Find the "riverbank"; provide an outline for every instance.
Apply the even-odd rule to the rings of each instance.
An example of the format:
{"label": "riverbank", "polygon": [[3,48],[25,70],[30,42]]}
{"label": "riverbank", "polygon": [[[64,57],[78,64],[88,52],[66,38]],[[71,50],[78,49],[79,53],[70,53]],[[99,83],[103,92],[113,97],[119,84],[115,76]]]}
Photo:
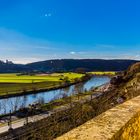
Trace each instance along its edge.
{"label": "riverbank", "polygon": [[[82,124],[86,121],[98,115],[100,111],[102,112],[106,110],[106,109],[99,108],[103,106],[104,102],[107,98],[110,98],[110,91],[109,91],[101,94],[96,94],[92,92],[91,91],[91,95],[85,96],[84,95],[82,99],[76,101],[75,99],[70,102],[67,104],[60,106],[59,107],[45,113],[45,112],[39,115],[36,115],[28,118],[29,124],[24,125],[25,121],[26,123],[26,118],[20,119],[22,120],[17,122],[15,121],[12,125],[12,126],[15,130],[12,132],[8,134],[13,134],[16,130],[16,132],[20,132],[25,135],[22,137],[26,137],[29,132],[32,131],[32,136],[36,136],[36,134],[40,134],[38,135],[43,136],[45,135],[45,138],[49,139],[53,139],[57,136],[59,136],[68,131]],[[1,130],[8,130],[8,127],[4,126],[0,129]],[[21,136],[21,135],[16,133],[15,137]],[[8,133],[4,133],[0,136],[8,135],[6,134]],[[41,132],[43,132],[43,130],[45,130],[45,134]],[[51,133],[52,131],[53,133],[53,134]],[[98,105],[98,109],[97,107]]]}
{"label": "riverbank", "polygon": [[59,73],[40,75],[36,75],[32,76],[28,75],[10,74],[0,74],[0,99],[8,98],[13,97],[24,96],[22,95],[36,94],[41,92],[45,92],[55,90],[64,88],[76,84],[80,82],[83,82],[90,79],[84,79],[85,75],[88,75],[89,77],[89,78],[93,76],[106,76],[111,77],[116,73],[114,72],[95,72],[91,73],[84,74],[72,73]]}
{"label": "riverbank", "polygon": [[[7,114],[11,111],[12,112],[14,112],[20,109],[28,108],[29,107],[30,112],[34,112],[34,111],[36,107],[42,110],[42,109],[49,110],[53,108],[57,108],[57,107],[65,104],[70,102],[72,99],[75,100],[79,100],[85,96],[90,96],[88,95],[94,92],[93,89],[96,90],[93,88],[103,85],[104,83],[108,83],[110,80],[111,79],[106,76],[95,76],[88,80],[89,81],[79,83],[65,88],[51,91],[38,93],[35,94],[25,95],[18,97],[14,97],[0,100],[0,108],[1,106],[0,114]],[[39,103],[40,105],[41,103],[42,107],[38,106]],[[99,94],[97,95],[96,93],[97,97]],[[22,111],[23,112],[26,110]],[[30,113],[33,114],[35,113]]]}
{"label": "riverbank", "polygon": [[72,82],[68,84],[63,85],[59,84],[56,86],[56,85],[53,87],[47,88],[49,87],[42,89],[38,89],[24,92],[19,93],[21,92],[7,94],[3,95],[0,95],[0,99],[11,98],[12,97],[16,97],[24,95],[35,94],[42,92],[52,91],[53,90],[62,89],[70,86],[81,82],[85,82],[83,81],[79,81],[75,82]]}
{"label": "riverbank", "polygon": [[[64,88],[73,85],[80,82],[83,82],[89,79],[92,76],[82,74],[72,73],[66,73],[56,74],[57,73],[45,76],[19,76],[15,75],[1,76],[0,74],[0,79],[2,76],[3,80],[1,78],[0,85],[0,99],[8,98],[12,97],[16,97],[19,96],[32,94],[36,93],[49,91]],[[86,75],[87,77],[87,78],[85,77]]]}
{"label": "riverbank", "polygon": [[[47,112],[53,113],[51,112],[57,112],[61,110],[65,110],[70,107],[71,104],[83,103],[87,101],[89,101],[93,99],[102,95],[101,93],[97,93],[97,89],[102,88],[100,87],[105,87],[109,84],[105,84],[103,85],[102,85],[96,88],[95,93],[93,90],[87,91],[87,92],[74,95],[71,95],[71,96],[60,99],[55,100],[49,103],[43,104],[40,106],[42,110],[43,111],[39,114],[35,114],[30,116],[31,115],[27,114],[32,118],[35,118],[33,117],[40,115],[38,116],[43,116],[40,114],[48,114]],[[2,115],[0,118],[0,126],[5,126],[3,125],[9,121],[9,117],[8,117],[10,114],[5,114],[7,115]],[[12,113],[11,114],[11,118],[14,123],[20,119],[16,116],[16,112],[14,112]],[[21,122],[24,122],[26,119],[26,115],[24,119],[24,117],[22,117],[22,120],[25,120]],[[35,113],[35,110],[34,111]],[[45,116],[46,118],[46,115]]]}
{"label": "riverbank", "polygon": [[[96,97],[97,96],[99,95],[97,91],[94,90],[99,88],[97,88],[98,86],[103,86],[103,84],[109,82],[110,79],[106,76],[100,77],[97,76],[92,78],[86,82],[83,83],[83,82],[70,87],[65,89],[55,91],[56,94],[54,94],[54,91],[52,91],[47,94],[46,92],[44,93],[40,93],[35,95],[36,97],[33,95],[23,96],[19,98],[18,97],[12,98],[8,100],[7,99],[1,100],[1,107],[4,107],[5,109],[5,111],[3,110],[1,113],[1,115],[3,111],[6,112],[8,113],[11,109],[11,111],[17,113],[12,109],[14,108],[18,108],[15,110],[22,108],[28,108],[28,104],[30,106],[30,110],[34,110],[37,106],[38,109],[39,107],[41,111],[44,111],[54,109],[69,103],[73,101],[78,101],[84,98],[89,96],[90,98],[91,94],[92,94],[96,92]],[[24,99],[31,101],[27,103],[26,106],[23,106],[21,107],[22,104],[26,104],[24,102]],[[60,95],[56,97],[58,98],[53,98],[56,96],[54,95]],[[39,103],[42,106],[38,106]],[[33,105],[33,108],[31,108],[31,105]],[[95,89],[91,87],[95,87],[97,87],[95,88]],[[12,106],[10,107],[9,105],[11,104]],[[81,88],[83,89],[81,92]],[[50,98],[50,100],[47,99]],[[1,118],[3,116],[2,114]],[[51,98],[49,97],[52,96]],[[6,116],[9,114],[5,115]]]}

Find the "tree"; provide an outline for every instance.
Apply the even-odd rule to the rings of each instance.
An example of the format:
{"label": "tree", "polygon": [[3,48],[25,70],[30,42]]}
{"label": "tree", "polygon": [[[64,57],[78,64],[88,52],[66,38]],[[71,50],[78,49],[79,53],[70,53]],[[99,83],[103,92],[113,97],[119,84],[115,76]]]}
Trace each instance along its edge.
{"label": "tree", "polygon": [[84,68],[78,68],[74,71],[77,73],[85,74],[86,73],[86,69]]}
{"label": "tree", "polygon": [[66,76],[66,78],[65,76],[63,80],[64,84],[66,84],[66,85],[70,83],[69,77]]}

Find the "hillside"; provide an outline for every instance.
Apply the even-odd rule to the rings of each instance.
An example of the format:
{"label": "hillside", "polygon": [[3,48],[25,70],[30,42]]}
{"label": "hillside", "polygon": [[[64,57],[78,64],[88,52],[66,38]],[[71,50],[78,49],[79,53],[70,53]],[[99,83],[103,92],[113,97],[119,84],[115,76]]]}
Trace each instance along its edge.
{"label": "hillside", "polygon": [[86,71],[121,71],[125,70],[131,65],[139,61],[131,60],[112,60],[94,59],[60,59],[56,60],[50,60],[38,62],[33,63],[25,65],[35,70],[44,71],[52,71],[50,72],[59,71],[75,71],[79,69],[82,69]]}
{"label": "hillside", "polygon": [[56,60],[49,60],[37,62],[32,63],[24,65],[20,64],[15,64],[10,61],[5,61],[7,62],[0,61],[0,73],[14,73],[23,72],[34,71],[51,72],[56,72],[73,71],[77,71],[77,72],[82,70],[83,71],[121,71],[125,70],[131,65],[139,61],[133,60],[112,60],[94,59],[58,59]]}
{"label": "hillside", "polygon": [[12,73],[25,72],[26,70],[26,72],[31,70],[31,69],[24,65],[20,64],[15,64],[10,61],[5,61],[7,62],[0,61],[0,73]]}
{"label": "hillside", "polygon": [[115,102],[116,99],[127,100],[137,96],[140,95],[140,63],[138,63],[140,62],[136,63],[130,66],[126,71],[122,72],[119,76],[112,79],[111,82],[114,86],[114,90],[115,88],[113,95],[114,93],[114,97],[112,98]]}
{"label": "hillside", "polygon": [[126,98],[129,99],[134,97],[140,95],[140,63],[137,63],[135,64],[128,68],[129,69],[125,72],[124,73],[123,80],[124,78],[125,83],[121,83],[120,86],[119,92]]}

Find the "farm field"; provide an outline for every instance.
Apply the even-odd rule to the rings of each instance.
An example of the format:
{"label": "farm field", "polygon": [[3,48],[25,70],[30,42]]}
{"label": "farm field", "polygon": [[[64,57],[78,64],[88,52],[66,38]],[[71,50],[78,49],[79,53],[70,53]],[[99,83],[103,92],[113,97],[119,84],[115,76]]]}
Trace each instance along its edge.
{"label": "farm field", "polygon": [[100,72],[96,71],[98,72],[88,72],[94,75],[107,75],[110,76],[108,75],[112,76],[116,75],[116,72],[112,71],[104,72]]}
{"label": "farm field", "polygon": [[71,83],[75,81],[73,80],[76,78],[80,78],[85,75],[81,74],[73,73],[55,73],[53,74],[40,74],[31,76],[29,75],[10,74],[0,74],[0,95],[16,94],[25,92],[34,91],[45,89],[49,89],[53,88],[58,87],[63,83],[63,79],[67,78]]}
{"label": "farm field", "polygon": [[63,79],[64,77],[68,77],[70,81],[71,80],[74,80],[75,78],[79,78],[83,76],[83,74],[71,73],[55,73],[53,74],[46,74],[46,75],[41,74],[30,76],[31,75],[26,75],[10,74],[0,74],[0,84],[3,83],[33,83],[46,82],[50,81],[51,82],[59,82],[61,81],[60,78]]}

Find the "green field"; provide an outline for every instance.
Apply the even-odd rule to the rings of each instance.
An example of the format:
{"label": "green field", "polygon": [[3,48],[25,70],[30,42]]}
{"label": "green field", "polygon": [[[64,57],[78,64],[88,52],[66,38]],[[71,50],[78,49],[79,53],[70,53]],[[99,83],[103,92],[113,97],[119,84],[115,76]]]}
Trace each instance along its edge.
{"label": "green field", "polygon": [[10,74],[0,74],[0,95],[5,95],[25,92],[44,89],[49,89],[54,87],[58,87],[64,82],[63,79],[65,79],[67,77],[71,83],[75,81],[73,80],[76,78],[80,78],[85,75],[81,74],[73,73],[55,73],[53,74],[40,74],[31,76],[29,75]]}
{"label": "green field", "polygon": [[[75,79],[78,79],[85,75],[84,74],[72,73],[62,73],[44,74],[39,74],[31,76],[29,75],[21,75],[17,73],[12,73],[14,74],[0,74],[0,96],[3,95],[15,94],[24,93],[32,91],[36,91],[46,89],[46,90],[49,89],[61,86],[63,83],[64,85],[64,78],[65,80],[66,76],[70,83],[73,83]],[[112,75],[110,76],[117,74],[114,72],[89,72],[92,73],[94,75]]]}
{"label": "green field", "polygon": [[0,84],[3,83],[33,83],[46,82],[50,82],[48,81],[53,82],[51,81],[56,82],[62,81],[59,79],[61,78],[68,77],[70,81],[71,80],[72,80],[76,78],[79,78],[84,75],[80,74],[74,73],[55,73],[53,74],[44,75],[42,74],[43,75],[40,74],[32,76],[28,75],[23,75],[19,76],[16,74],[0,74]]}
{"label": "green field", "polygon": [[90,72],[91,74],[96,75],[110,75],[111,76],[116,75],[116,72],[110,71],[106,72]]}

